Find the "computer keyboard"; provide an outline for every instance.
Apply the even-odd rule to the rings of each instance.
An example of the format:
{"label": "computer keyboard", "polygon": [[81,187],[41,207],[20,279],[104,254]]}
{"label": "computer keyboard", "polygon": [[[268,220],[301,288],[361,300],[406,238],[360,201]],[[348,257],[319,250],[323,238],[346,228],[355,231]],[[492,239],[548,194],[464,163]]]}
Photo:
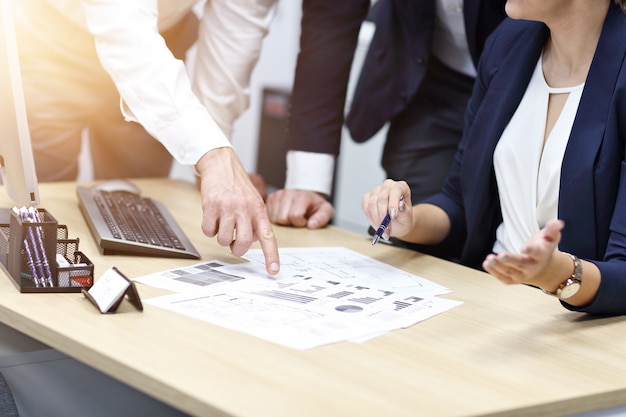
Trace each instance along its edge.
{"label": "computer keyboard", "polygon": [[77,191],[80,207],[93,235],[104,254],[134,254],[139,255],[199,259],[200,255],[163,204],[155,200],[141,196],[138,190],[134,192],[131,186],[117,188],[105,183],[89,187],[78,186]]}

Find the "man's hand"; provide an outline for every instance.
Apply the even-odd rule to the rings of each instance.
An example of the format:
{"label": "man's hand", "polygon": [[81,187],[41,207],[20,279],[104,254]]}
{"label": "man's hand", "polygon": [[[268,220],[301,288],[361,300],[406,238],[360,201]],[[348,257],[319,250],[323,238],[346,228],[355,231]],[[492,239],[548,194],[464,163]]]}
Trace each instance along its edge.
{"label": "man's hand", "polygon": [[200,176],[200,186],[203,212],[202,229],[205,235],[212,237],[217,236],[218,243],[222,246],[229,246],[233,255],[240,256],[245,254],[253,242],[259,240],[265,259],[267,272],[271,274],[279,273],[280,265],[277,242],[262,198],[259,192],[244,169],[232,148],[227,147],[215,149],[206,153],[196,164],[196,169]]}
{"label": "man's hand", "polygon": [[259,174],[249,174],[250,179],[252,183],[255,187],[261,196],[264,201],[267,199],[267,189],[266,184],[263,177]]}
{"label": "man's hand", "polygon": [[271,221],[277,224],[299,227],[306,227],[310,229],[315,229],[323,227],[329,223],[334,214],[334,208],[323,196],[313,191],[299,190],[291,190],[281,189],[269,195],[267,199],[267,210]]}

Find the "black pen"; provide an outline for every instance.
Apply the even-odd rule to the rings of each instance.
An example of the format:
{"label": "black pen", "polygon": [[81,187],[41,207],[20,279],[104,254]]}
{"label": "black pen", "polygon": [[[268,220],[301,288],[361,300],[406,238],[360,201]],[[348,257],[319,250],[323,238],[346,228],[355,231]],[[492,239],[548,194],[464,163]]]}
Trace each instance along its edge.
{"label": "black pen", "polygon": [[[381,238],[385,231],[388,226],[389,222],[391,221],[391,217],[389,213],[384,217],[384,218],[382,222],[376,231],[373,237],[372,241],[372,245],[376,244],[380,238]],[[400,197],[400,202],[404,201],[403,200],[403,196]]]}

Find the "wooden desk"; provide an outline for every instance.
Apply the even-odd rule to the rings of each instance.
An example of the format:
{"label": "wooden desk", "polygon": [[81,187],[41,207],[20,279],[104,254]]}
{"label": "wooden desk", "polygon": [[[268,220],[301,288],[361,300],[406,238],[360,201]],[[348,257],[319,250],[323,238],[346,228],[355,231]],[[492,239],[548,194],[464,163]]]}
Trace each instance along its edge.
{"label": "wooden desk", "polygon": [[[301,416],[397,416],[556,416],[626,404],[626,361],[624,355],[626,324],[623,318],[592,318],[564,310],[556,300],[526,286],[504,286],[486,274],[416,253],[383,245],[371,246],[366,237],[334,228],[312,231],[275,227],[282,247],[342,245],[439,283],[453,290],[448,297],[464,301],[463,305],[404,330],[391,332],[362,344],[340,343],[300,352],[147,305],[143,314],[126,305],[115,315],[101,315],[81,294],[20,294],[9,280],[0,276],[0,320],[9,325],[151,395],[196,416]],[[81,249],[94,261],[97,277],[113,264],[132,277],[190,264],[197,261],[100,255],[80,214],[73,182],[41,185],[42,205],[62,223],[68,225],[70,237],[81,237]],[[199,196],[192,185],[166,180],[136,180],[146,195],[161,200],[168,206],[201,253],[203,260],[237,261],[229,252],[201,234]],[[142,299],[166,293],[162,290],[138,285]],[[11,206],[2,192],[0,206]]]}

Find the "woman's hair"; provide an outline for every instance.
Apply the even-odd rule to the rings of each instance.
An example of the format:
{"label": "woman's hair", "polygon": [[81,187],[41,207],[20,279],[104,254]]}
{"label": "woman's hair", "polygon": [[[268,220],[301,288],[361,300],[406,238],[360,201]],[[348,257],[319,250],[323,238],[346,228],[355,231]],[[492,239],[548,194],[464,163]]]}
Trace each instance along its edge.
{"label": "woman's hair", "polygon": [[616,3],[621,7],[624,12],[626,12],[626,0],[615,0]]}

